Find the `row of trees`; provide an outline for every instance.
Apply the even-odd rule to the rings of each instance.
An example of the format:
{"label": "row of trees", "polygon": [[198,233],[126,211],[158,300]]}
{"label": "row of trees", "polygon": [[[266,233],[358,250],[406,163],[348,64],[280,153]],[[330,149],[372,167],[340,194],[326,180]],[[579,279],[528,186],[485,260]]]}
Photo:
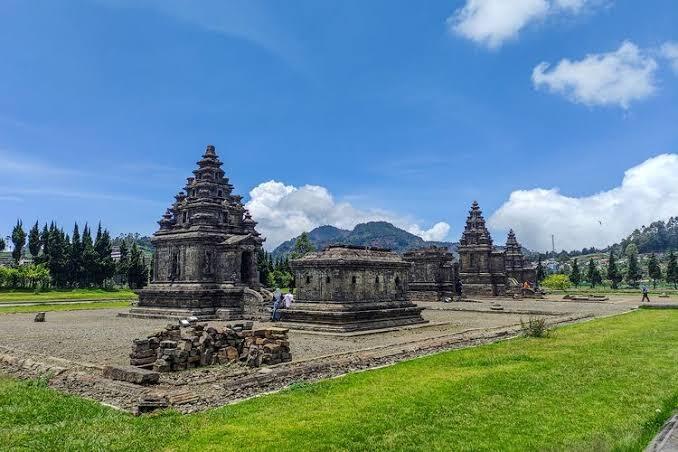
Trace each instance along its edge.
{"label": "row of trees", "polygon": [[[26,247],[33,260],[33,267],[47,269],[50,285],[57,288],[102,287],[112,284],[114,279],[133,288],[143,287],[148,279],[148,271],[144,257],[136,243],[132,243],[131,248],[123,241],[120,246],[121,259],[116,263],[112,257],[112,242],[109,232],[99,224],[94,239],[87,223],[81,232],[76,222],[70,236],[54,222],[44,225],[42,229],[37,221],[26,235],[22,221],[18,220],[12,232],[11,238],[14,246],[12,254],[17,269],[30,266],[20,265]],[[4,241],[0,246],[0,251],[4,249]]]}
{"label": "row of trees", "polygon": [[310,252],[315,251],[315,247],[311,242],[307,232],[303,232],[296,241],[294,247],[289,256],[279,256],[275,258],[268,252],[261,250],[258,255],[257,264],[259,272],[261,284],[271,288],[294,288],[294,277],[290,265],[290,259],[295,259],[301,257]]}
{"label": "row of trees", "polygon": [[[621,271],[614,253],[611,252],[609,256],[605,276],[610,282],[612,288],[617,289],[623,280],[631,287],[637,288],[643,277],[643,273],[639,264],[637,254],[633,253],[628,256],[628,263],[625,273]],[[674,288],[678,287],[678,266],[676,255],[670,251],[668,259],[666,271],[663,271],[656,255],[652,254],[647,262],[647,273],[655,288],[658,282],[663,281],[674,286]],[[578,259],[574,259],[569,276],[569,280],[576,286],[586,282],[593,288],[603,283],[603,274],[593,259],[590,259],[585,270],[580,269]]]}

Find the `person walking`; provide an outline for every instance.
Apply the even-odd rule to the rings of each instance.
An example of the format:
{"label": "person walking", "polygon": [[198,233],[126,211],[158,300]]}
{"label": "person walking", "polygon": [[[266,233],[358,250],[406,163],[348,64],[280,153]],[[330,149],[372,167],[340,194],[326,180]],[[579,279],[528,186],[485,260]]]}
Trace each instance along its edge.
{"label": "person walking", "polygon": [[455,283],[455,291],[457,296],[457,300],[459,303],[462,299],[463,291],[463,285],[460,279],[458,277]]}
{"label": "person walking", "polygon": [[646,301],[649,303],[650,303],[649,294],[649,290],[647,286],[643,284],[642,289],[642,296],[641,303],[645,301]]}

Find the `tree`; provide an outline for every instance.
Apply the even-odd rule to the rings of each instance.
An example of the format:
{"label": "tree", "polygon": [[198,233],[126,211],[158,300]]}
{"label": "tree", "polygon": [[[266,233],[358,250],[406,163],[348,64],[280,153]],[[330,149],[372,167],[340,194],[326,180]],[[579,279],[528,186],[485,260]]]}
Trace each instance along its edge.
{"label": "tree", "polygon": [[0,239],[0,252],[4,251],[4,250],[6,246],[4,239],[1,236]]}
{"label": "tree", "polygon": [[637,254],[630,254],[628,258],[628,265],[626,277],[627,283],[632,287],[637,287],[642,277],[642,273],[639,266],[638,261]]}
{"label": "tree", "polygon": [[544,280],[545,276],[546,278],[545,270],[542,263],[542,256],[540,253],[538,260],[538,262],[536,270],[536,274],[537,282],[540,283]]}
{"label": "tree", "polygon": [[12,252],[12,256],[18,266],[21,257],[23,248],[26,242],[26,234],[23,229],[23,225],[21,220],[17,220],[17,224],[13,229],[11,237],[14,247]]}
{"label": "tree", "polygon": [[120,254],[120,258],[116,266],[116,272],[121,279],[121,284],[127,284],[128,280],[128,275],[130,263],[129,256],[129,252],[125,241],[123,240],[120,244],[119,250]]}
{"label": "tree", "polygon": [[635,243],[631,243],[626,246],[624,253],[626,256],[630,258],[632,256],[637,256],[639,252],[638,247]]}
{"label": "tree", "polygon": [[38,221],[37,220],[30,230],[28,237],[28,245],[29,251],[35,261],[38,257],[41,248],[40,233]]}
{"label": "tree", "polygon": [[660,265],[654,252],[650,257],[648,264],[648,273],[653,282],[653,288],[656,289],[657,281],[662,279],[662,273]]}
{"label": "tree", "polygon": [[612,289],[617,289],[619,284],[623,279],[621,274],[618,269],[613,251],[610,251],[609,260],[608,259],[607,278],[611,281]]}
{"label": "tree", "polygon": [[74,225],[71,242],[69,261],[69,282],[72,287],[76,287],[82,282],[83,276],[83,246],[77,222]]}
{"label": "tree", "polygon": [[588,265],[587,274],[587,279],[592,289],[596,286],[602,283],[602,276],[600,272],[593,259],[594,258],[590,258]]}
{"label": "tree", "polygon": [[678,264],[675,253],[672,250],[669,254],[666,275],[666,279],[667,283],[674,285],[674,288],[678,288]]}
{"label": "tree", "polygon": [[290,255],[291,259],[296,259],[302,257],[310,252],[315,251],[315,247],[311,242],[309,234],[306,232],[302,232],[295,242],[294,248]]}
{"label": "tree", "polygon": [[115,264],[111,256],[112,248],[109,231],[105,230],[102,231],[101,223],[99,222],[94,246],[95,254],[95,264],[94,281],[97,286],[102,286],[106,280],[112,278],[115,273]]}
{"label": "tree", "polygon": [[578,287],[581,281],[581,273],[578,264],[578,259],[575,258],[572,265],[572,269],[569,277],[571,282],[577,287]]}
{"label": "tree", "polygon": [[133,243],[130,253],[130,260],[128,274],[127,276],[129,287],[133,289],[138,289],[142,288],[147,284],[148,278],[148,272],[143,255],[135,243]]}
{"label": "tree", "polygon": [[565,290],[571,287],[571,282],[568,275],[560,274],[554,274],[547,276],[544,280],[542,284],[545,287],[552,289],[561,290]]}
{"label": "tree", "polygon": [[86,286],[93,283],[96,271],[97,258],[92,239],[90,230],[87,223],[86,223],[83,229],[82,238],[82,269],[83,267],[81,284]]}

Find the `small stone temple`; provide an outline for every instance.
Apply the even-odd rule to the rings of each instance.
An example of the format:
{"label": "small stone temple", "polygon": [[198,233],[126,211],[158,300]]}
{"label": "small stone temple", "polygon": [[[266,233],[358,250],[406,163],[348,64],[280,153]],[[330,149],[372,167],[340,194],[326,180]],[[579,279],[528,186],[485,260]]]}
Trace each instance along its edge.
{"label": "small stone temple", "polygon": [[445,298],[453,296],[455,272],[453,254],[443,247],[433,246],[414,250],[404,253],[403,259],[412,264],[409,271],[409,298],[413,301],[441,301]]}
{"label": "small stone temple", "polygon": [[386,249],[344,245],[333,245],[320,252],[313,252],[291,262],[296,282],[295,301],[290,309],[282,309],[281,320],[292,328],[337,332],[350,332],[424,323],[420,308],[408,300],[408,275],[410,264],[394,253]]}
{"label": "small stone temple", "polygon": [[193,173],[187,180],[185,188],[175,196],[175,201],[158,222],[160,227],[151,240],[155,248],[152,282],[139,292],[139,303],[128,315],[142,317],[169,318],[183,318],[194,316],[203,319],[217,318],[228,319],[242,318],[245,305],[248,300],[261,301],[261,295],[255,290],[260,287],[255,257],[264,240],[255,229],[256,224],[243,206],[242,197],[232,193],[233,188],[221,167],[222,163],[216,153],[214,146],[209,145]]}
{"label": "small stone temple", "polygon": [[506,250],[499,250],[495,248],[478,203],[474,201],[466,221],[466,226],[459,243],[459,277],[463,283],[465,295],[480,295],[491,296],[506,295],[509,278],[513,278],[519,284],[525,281],[534,284],[536,273],[527,266],[520,246],[517,241],[514,232],[510,232],[507,241]]}

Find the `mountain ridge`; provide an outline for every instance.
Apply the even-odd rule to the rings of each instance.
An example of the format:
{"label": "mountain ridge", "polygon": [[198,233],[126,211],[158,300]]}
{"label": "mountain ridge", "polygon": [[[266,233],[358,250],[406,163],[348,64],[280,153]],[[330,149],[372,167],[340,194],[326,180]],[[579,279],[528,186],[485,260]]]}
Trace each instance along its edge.
{"label": "mountain ridge", "polygon": [[[402,253],[409,250],[429,246],[443,246],[456,253],[458,243],[439,241],[426,241],[420,237],[397,227],[390,223],[383,221],[373,221],[358,224],[351,230],[342,229],[329,225],[320,226],[308,232],[312,244],[319,250],[333,244],[342,244],[388,248],[398,253]],[[298,236],[280,244],[271,253],[273,257],[287,256],[293,249]]]}

